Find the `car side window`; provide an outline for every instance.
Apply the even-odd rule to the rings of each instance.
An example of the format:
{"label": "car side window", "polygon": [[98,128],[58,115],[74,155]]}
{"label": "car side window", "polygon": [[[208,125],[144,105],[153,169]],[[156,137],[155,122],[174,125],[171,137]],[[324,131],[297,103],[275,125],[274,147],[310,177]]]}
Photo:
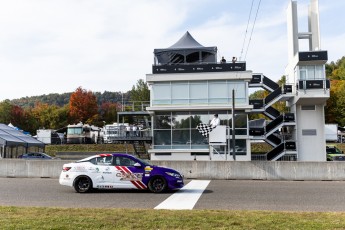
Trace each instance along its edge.
{"label": "car side window", "polygon": [[113,159],[113,157],[111,156],[103,156],[101,157],[97,157],[90,160],[91,163],[98,165],[112,165]]}
{"label": "car side window", "polygon": [[133,160],[127,157],[122,157],[122,156],[120,157],[116,157],[115,162],[114,162],[116,166],[134,166],[135,163],[137,163]]}

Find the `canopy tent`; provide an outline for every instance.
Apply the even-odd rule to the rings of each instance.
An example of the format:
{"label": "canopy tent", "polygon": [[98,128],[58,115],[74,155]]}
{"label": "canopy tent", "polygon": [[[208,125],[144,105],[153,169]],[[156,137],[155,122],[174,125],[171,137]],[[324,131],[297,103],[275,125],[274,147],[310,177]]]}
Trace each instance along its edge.
{"label": "canopy tent", "polygon": [[24,146],[27,144],[24,141],[19,139],[14,136],[11,135],[7,133],[2,130],[0,130],[0,145],[7,146],[15,146],[20,145]]}
{"label": "canopy tent", "polygon": [[176,42],[176,43],[168,48],[158,49],[154,49],[155,65],[176,64],[199,63],[216,63],[217,50],[217,46],[209,47],[204,47],[194,39],[188,31]]}
{"label": "canopy tent", "polygon": [[4,124],[0,124],[0,136],[3,140],[4,139],[12,137],[12,143],[25,143],[26,147],[36,146],[39,147],[44,147],[45,145],[43,142],[39,141],[38,140],[15,129],[9,126]]}

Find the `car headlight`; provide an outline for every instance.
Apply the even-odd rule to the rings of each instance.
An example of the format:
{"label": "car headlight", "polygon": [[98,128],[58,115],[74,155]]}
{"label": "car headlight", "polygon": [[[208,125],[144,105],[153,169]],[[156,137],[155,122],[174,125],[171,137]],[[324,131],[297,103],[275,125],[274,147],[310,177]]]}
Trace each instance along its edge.
{"label": "car headlight", "polygon": [[165,172],[166,174],[173,177],[180,178],[181,177],[180,174],[171,172]]}

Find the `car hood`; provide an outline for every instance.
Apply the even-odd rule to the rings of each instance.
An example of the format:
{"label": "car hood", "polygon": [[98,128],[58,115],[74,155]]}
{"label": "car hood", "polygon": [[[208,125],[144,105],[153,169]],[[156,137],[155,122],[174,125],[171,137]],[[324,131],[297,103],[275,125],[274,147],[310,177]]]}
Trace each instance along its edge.
{"label": "car hood", "polygon": [[174,170],[174,169],[163,166],[148,166],[146,167],[151,167],[156,170],[167,172],[177,173],[181,175],[182,175],[181,173],[176,170]]}

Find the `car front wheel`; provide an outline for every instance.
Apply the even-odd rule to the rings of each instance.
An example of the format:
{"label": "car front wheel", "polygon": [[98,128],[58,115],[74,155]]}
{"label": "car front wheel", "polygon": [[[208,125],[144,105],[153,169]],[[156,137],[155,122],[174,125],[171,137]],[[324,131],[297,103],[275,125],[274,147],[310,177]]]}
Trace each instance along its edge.
{"label": "car front wheel", "polygon": [[92,190],[92,182],[90,178],[85,176],[84,177],[80,177],[76,180],[74,184],[74,189],[75,187],[76,192],[80,193],[84,193],[88,192]]}
{"label": "car front wheel", "polygon": [[155,177],[153,178],[149,181],[149,182],[148,186],[150,191],[151,191],[155,193],[159,193],[165,191],[167,188],[167,184],[166,180],[162,177]]}

